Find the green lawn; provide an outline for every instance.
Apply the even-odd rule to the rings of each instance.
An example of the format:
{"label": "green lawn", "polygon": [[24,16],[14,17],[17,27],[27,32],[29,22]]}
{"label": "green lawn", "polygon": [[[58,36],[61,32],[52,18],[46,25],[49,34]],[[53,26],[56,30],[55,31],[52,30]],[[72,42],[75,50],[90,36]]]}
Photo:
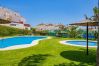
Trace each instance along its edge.
{"label": "green lawn", "polygon": [[17,65],[22,66],[94,66],[96,62],[95,59],[96,49],[94,48],[90,48],[89,54],[87,57],[86,52],[86,48],[82,47],[77,47],[73,46],[65,45],[59,43],[60,40],[67,40],[67,38],[51,38],[53,39],[48,39],[40,41],[38,45],[32,47],[21,49],[14,50],[4,51],[0,51],[0,66],[19,66]]}

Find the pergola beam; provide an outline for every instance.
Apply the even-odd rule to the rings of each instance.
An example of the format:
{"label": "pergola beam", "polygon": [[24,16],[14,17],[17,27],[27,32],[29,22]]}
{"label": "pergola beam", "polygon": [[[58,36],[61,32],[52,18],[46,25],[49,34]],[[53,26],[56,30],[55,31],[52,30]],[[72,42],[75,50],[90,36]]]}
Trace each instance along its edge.
{"label": "pergola beam", "polygon": [[87,23],[88,23],[88,26],[98,26],[98,22],[83,22],[85,23],[74,23],[69,25],[74,25],[83,26],[87,26]]}

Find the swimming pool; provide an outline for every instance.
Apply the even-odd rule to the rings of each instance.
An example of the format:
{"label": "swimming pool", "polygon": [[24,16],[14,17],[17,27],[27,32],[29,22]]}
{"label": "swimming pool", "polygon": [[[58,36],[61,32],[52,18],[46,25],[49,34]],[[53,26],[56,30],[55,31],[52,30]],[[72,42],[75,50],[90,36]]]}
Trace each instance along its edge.
{"label": "swimming pool", "polygon": [[[21,37],[16,37],[8,38],[0,39],[0,49],[2,49],[15,46],[20,46],[18,47],[23,46],[27,46],[25,45],[30,46],[32,42],[32,46],[33,44],[34,43],[36,42],[36,40],[40,40],[45,38],[47,37],[39,36],[19,36]],[[35,41],[35,42],[34,42],[34,41]]]}
{"label": "swimming pool", "polygon": [[[60,41],[60,43],[65,44],[76,46],[81,46],[86,47],[86,41],[84,40],[66,40],[64,41]],[[95,41],[89,41],[88,44],[89,47],[96,47],[97,46],[97,42]]]}

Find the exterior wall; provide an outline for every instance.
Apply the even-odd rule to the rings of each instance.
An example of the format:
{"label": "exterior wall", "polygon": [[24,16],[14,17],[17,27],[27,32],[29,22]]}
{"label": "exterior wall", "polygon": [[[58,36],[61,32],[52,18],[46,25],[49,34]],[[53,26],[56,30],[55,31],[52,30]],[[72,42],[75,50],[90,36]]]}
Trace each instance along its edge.
{"label": "exterior wall", "polygon": [[25,27],[25,29],[30,30],[31,30],[31,27]]}
{"label": "exterior wall", "polygon": [[6,26],[10,26],[10,24],[0,24],[1,25]]}
{"label": "exterior wall", "polygon": [[21,29],[25,29],[24,25],[22,24],[14,24],[10,23],[12,24],[0,24],[0,25],[12,27]]}
{"label": "exterior wall", "polygon": [[60,27],[55,25],[40,25],[36,27],[36,31],[38,31],[49,30],[49,31],[52,30],[52,31],[55,30],[60,30]]}
{"label": "exterior wall", "polygon": [[0,18],[2,19],[6,19],[4,20],[10,19],[12,21],[16,22],[23,21],[25,24],[26,21],[19,13],[7,8],[1,7],[0,8]]}
{"label": "exterior wall", "polygon": [[12,27],[16,28],[23,29],[31,30],[31,27],[24,26],[24,24],[12,23],[8,24],[0,24],[0,25]]}
{"label": "exterior wall", "polygon": [[10,26],[13,27],[21,29],[25,29],[24,24],[12,23],[10,23]]}
{"label": "exterior wall", "polygon": [[[21,29],[26,29],[30,30],[30,26],[28,26],[28,27],[24,25],[26,21],[25,18],[22,17],[19,13],[7,8],[1,7],[0,8],[0,19],[8,20],[12,22],[8,24],[0,24],[1,25],[12,27],[18,28]],[[21,22],[23,23],[20,23]]]}

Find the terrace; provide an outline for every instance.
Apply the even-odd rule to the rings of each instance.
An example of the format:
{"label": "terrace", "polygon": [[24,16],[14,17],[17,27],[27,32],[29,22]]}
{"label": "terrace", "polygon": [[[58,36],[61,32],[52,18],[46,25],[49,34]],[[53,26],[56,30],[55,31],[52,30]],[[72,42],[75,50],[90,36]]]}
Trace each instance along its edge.
{"label": "terrace", "polygon": [[[98,38],[99,30],[96,28],[99,28],[98,25],[99,27],[98,21],[99,23],[99,6],[93,8],[94,16],[93,15],[89,17],[85,16],[85,20],[78,22],[73,23],[69,23],[69,25],[59,24],[59,23],[57,24],[40,24],[35,27],[32,27],[30,30],[30,24],[26,24],[25,22],[25,18],[24,18],[19,14],[16,12],[11,11],[11,14],[9,14],[10,12],[9,13],[10,9],[7,13],[5,16],[10,17],[12,13],[13,16],[15,18],[11,20],[19,20],[17,21],[11,22],[10,19],[6,20],[2,19],[0,19],[0,24],[10,24],[10,26],[8,26],[4,25],[0,25],[0,66],[99,66],[98,64],[99,52],[99,47],[97,44],[99,41],[96,41],[99,37]],[[58,19],[58,17],[62,16],[63,19],[64,17],[64,15],[61,14],[67,14],[65,13],[63,13],[64,12],[64,8],[62,12],[61,9],[59,4],[61,4],[63,9],[63,7],[64,5],[68,6],[67,5],[63,3],[65,2],[68,4],[69,0],[68,2],[64,1],[59,0],[59,2],[55,1],[55,3],[54,4],[58,3],[57,7],[55,4],[54,6],[53,5],[51,1],[47,2],[46,2],[47,4],[45,5],[45,2],[46,1],[39,1],[43,3],[42,5],[37,3],[35,2],[37,1],[31,1],[32,3],[33,4],[29,3],[28,6],[31,5],[37,4],[41,7],[44,5],[43,7],[46,7],[44,6],[49,5],[47,7],[49,11],[47,12],[46,8],[44,8],[45,11],[43,12],[43,9],[40,8],[40,9],[40,11],[38,7],[37,11],[38,10],[36,13],[35,8],[32,10],[33,8],[30,9],[31,11],[29,13],[27,7],[24,11],[24,7],[23,8],[18,7],[19,11],[20,11],[21,8],[23,10],[23,14],[27,17],[26,15],[30,16],[31,15],[33,20],[34,15],[37,16],[39,16],[37,20],[39,20],[37,21],[41,20],[40,22],[44,20],[44,18],[46,18],[45,20],[46,22],[48,18],[49,22],[52,18],[53,23],[56,16]],[[16,26],[27,28],[25,29],[21,29],[13,27],[10,27],[12,26]],[[56,7],[59,9],[60,10],[55,10],[55,12],[51,13]],[[78,8],[78,12],[74,14],[74,15],[78,13],[79,11],[79,14],[75,16],[79,17],[81,16],[77,16],[81,13],[80,12]],[[67,12],[68,10],[69,16],[71,13],[71,9],[69,10],[66,9]],[[44,16],[48,13],[49,18],[45,17]],[[89,28],[89,26],[96,26],[93,28]],[[51,8],[52,8],[52,5],[54,8],[52,10],[51,12],[50,9]],[[83,1],[75,1],[79,3],[80,2],[82,3]],[[40,18],[40,16],[43,14],[43,16],[41,19]],[[34,22],[29,22],[34,25]],[[3,10],[0,11],[4,13],[3,14],[5,14]],[[82,27],[79,26],[84,26],[85,28],[85,29]],[[60,14],[59,14],[61,10],[62,13]],[[76,3],[75,3],[76,6],[78,4]],[[73,16],[73,11],[72,14],[71,16]],[[0,7],[2,10],[3,8]],[[2,16],[2,13],[0,13],[1,15]],[[16,5],[19,6],[19,4]],[[73,5],[71,6],[74,6],[74,3]],[[49,15],[50,13],[51,15],[51,16]],[[69,17],[65,16],[66,17],[68,18]],[[82,5],[83,6],[86,4]],[[35,18],[34,21],[36,18],[35,16]],[[36,6],[32,6],[34,7]],[[39,13],[37,12],[41,12]],[[31,14],[33,13],[33,15]],[[42,14],[40,15],[38,14]],[[57,18],[56,20],[58,20]],[[59,21],[60,22],[60,18]],[[70,20],[72,20],[71,18]],[[98,3],[99,5],[99,2]],[[75,10],[74,11],[75,13]]]}

